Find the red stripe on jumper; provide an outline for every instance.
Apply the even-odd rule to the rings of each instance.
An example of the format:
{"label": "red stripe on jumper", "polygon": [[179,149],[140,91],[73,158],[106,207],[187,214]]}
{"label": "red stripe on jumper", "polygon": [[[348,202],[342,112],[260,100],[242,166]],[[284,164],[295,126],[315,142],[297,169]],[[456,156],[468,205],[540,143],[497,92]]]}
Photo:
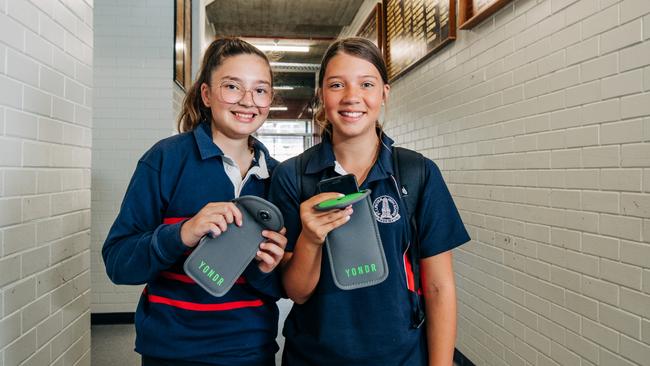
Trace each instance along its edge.
{"label": "red stripe on jumper", "polygon": [[156,295],[148,294],[148,300],[152,303],[157,303],[192,311],[225,311],[243,308],[264,306],[263,300],[238,301],[216,304],[205,304],[176,300]]}
{"label": "red stripe on jumper", "polygon": [[191,217],[169,217],[163,219],[163,224],[174,224],[190,218]]}
{"label": "red stripe on jumper", "polygon": [[414,280],[414,275],[412,270],[412,266],[406,253],[404,255],[404,259],[406,274],[406,278],[407,286],[408,290],[413,291],[415,291]]}
{"label": "red stripe on jumper", "polygon": [[[191,284],[195,284],[196,283],[193,279],[188,276],[184,274],[175,273],[166,271],[164,271],[160,273],[161,277],[163,277],[167,279],[174,280],[182,282]],[[239,277],[235,282],[235,284],[245,284],[246,282],[247,281],[243,277]]]}
{"label": "red stripe on jumper", "polygon": [[[412,269],[412,265],[406,253],[404,255],[404,259],[406,275],[407,286],[408,290],[413,291],[415,291],[414,280],[414,274]],[[422,279],[424,276],[423,269],[422,271],[422,267],[420,264],[420,287],[417,292],[420,296],[422,294],[421,287]]]}

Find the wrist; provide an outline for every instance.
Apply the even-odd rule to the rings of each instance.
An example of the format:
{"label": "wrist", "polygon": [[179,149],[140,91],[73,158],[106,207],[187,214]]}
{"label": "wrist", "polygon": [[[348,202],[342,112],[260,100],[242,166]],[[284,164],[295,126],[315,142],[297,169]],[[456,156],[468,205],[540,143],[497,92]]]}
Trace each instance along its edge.
{"label": "wrist", "polygon": [[155,239],[152,242],[153,248],[157,253],[163,263],[170,265],[174,263],[186,252],[188,247],[182,243],[180,232],[181,230],[182,223],[175,223],[173,224],[164,224],[159,226],[154,232]]}
{"label": "wrist", "polygon": [[186,221],[181,224],[180,235],[181,240],[182,244],[186,246],[191,248],[195,246],[198,242],[200,238],[197,238],[194,234],[193,236],[192,231],[188,223],[189,221],[190,220]]}
{"label": "wrist", "polygon": [[321,250],[322,246],[324,243],[324,241],[320,241],[315,238],[311,238],[311,237],[301,232],[298,237],[296,245],[297,244],[299,243],[303,245],[302,246],[315,252]]}

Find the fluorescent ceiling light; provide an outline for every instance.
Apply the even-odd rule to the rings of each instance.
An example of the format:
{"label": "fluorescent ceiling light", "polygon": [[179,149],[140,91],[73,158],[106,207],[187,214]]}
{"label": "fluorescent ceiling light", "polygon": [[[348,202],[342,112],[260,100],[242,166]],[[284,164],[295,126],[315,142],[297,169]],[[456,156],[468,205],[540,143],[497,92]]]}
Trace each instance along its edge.
{"label": "fluorescent ceiling light", "polygon": [[287,111],[288,109],[288,107],[284,106],[273,106],[275,107],[270,107],[270,111]]}
{"label": "fluorescent ceiling light", "polygon": [[292,86],[274,86],[273,88],[276,90],[294,90],[294,87]]}
{"label": "fluorescent ceiling light", "polygon": [[269,44],[252,44],[256,47],[262,51],[288,52],[300,52],[304,53],[309,52],[309,46],[300,46]]}
{"label": "fluorescent ceiling light", "polygon": [[282,62],[270,62],[271,66],[274,67],[320,67],[320,64],[310,63],[302,63]]}

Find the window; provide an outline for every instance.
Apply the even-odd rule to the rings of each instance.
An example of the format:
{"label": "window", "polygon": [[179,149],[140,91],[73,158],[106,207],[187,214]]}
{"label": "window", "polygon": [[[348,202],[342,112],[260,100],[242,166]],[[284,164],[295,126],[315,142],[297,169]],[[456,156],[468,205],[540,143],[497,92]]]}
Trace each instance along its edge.
{"label": "window", "polygon": [[255,137],[259,140],[268,148],[270,155],[279,161],[283,161],[299,154],[313,145],[313,135],[312,122],[309,120],[267,120],[257,132]]}

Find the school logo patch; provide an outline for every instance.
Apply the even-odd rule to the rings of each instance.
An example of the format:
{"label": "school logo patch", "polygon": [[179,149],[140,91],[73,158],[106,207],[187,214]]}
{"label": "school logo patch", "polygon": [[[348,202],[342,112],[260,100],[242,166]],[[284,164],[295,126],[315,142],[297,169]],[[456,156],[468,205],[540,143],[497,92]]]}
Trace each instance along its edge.
{"label": "school logo patch", "polygon": [[373,209],[376,220],[381,223],[392,223],[400,219],[399,207],[395,199],[391,197],[386,195],[381,196],[376,198],[373,203]]}

